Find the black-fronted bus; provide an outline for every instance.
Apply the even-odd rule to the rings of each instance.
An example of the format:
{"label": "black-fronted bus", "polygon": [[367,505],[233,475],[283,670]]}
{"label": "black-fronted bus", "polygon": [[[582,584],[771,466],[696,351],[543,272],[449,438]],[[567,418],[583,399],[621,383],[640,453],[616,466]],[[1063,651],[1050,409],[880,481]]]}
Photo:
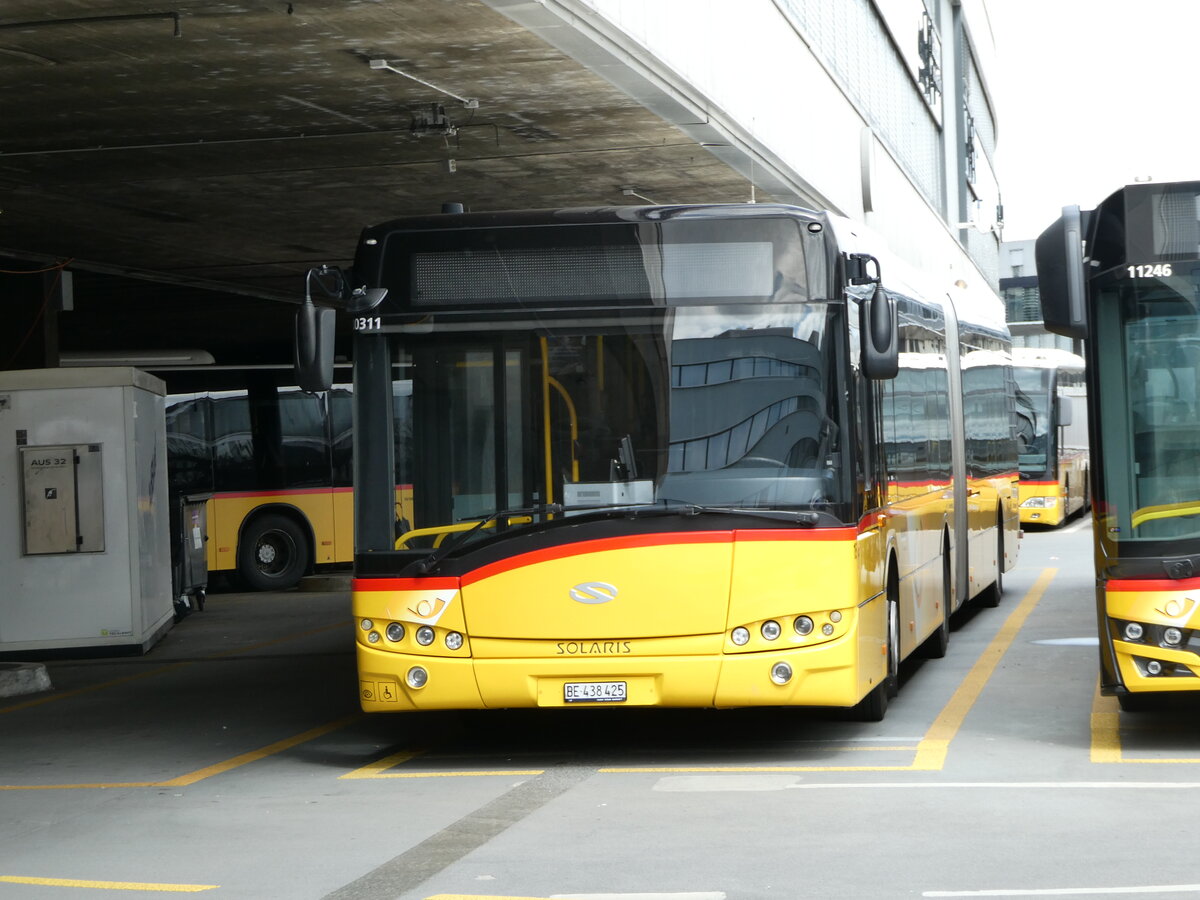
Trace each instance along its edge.
{"label": "black-fronted bus", "polygon": [[1130,185],[1109,196],[1095,211],[1071,207],[1037,239],[1037,261],[1044,316],[1048,330],[1084,339],[1091,440],[1092,495],[1097,575],[1096,600],[1100,640],[1101,691],[1116,695],[1125,709],[1138,708],[1153,693],[1200,690],[1200,408],[1200,182]]}
{"label": "black-fronted bus", "polygon": [[[446,215],[393,221],[364,231],[353,271],[356,553],[352,600],[362,707],[369,711],[499,707],[816,705],[854,707],[867,719],[883,716],[901,660],[920,649],[935,657],[945,652],[951,611],[974,596],[993,603],[1017,551],[1016,470],[1011,369],[1002,303],[991,291],[950,299],[953,286],[921,288],[846,221],[789,206],[729,205]],[[404,460],[395,460],[389,417],[396,392],[412,394],[412,442]],[[401,534],[393,526],[393,470],[399,465],[412,485],[412,522]],[[300,346],[312,350],[322,343],[302,330]]]}

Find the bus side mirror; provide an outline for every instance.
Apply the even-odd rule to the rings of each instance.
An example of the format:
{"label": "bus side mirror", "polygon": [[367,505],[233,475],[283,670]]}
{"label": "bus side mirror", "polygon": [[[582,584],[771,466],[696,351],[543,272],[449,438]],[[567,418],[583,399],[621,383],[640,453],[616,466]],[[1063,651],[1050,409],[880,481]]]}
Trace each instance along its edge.
{"label": "bus side mirror", "polygon": [[870,378],[882,380],[895,378],[899,370],[898,316],[896,303],[877,285],[871,297],[861,307],[862,363],[864,373]]}
{"label": "bus side mirror", "polygon": [[1085,273],[1083,255],[1083,215],[1077,206],[1063,207],[1062,216],[1038,237],[1035,244],[1035,255],[1042,314],[1046,330],[1072,338],[1086,339],[1088,330],[1085,290]]}
{"label": "bus side mirror", "polygon": [[1056,405],[1056,414],[1059,428],[1072,425],[1072,402],[1069,398],[1062,395],[1057,395],[1055,399]]}
{"label": "bus side mirror", "polygon": [[297,312],[295,331],[295,373],[297,385],[305,392],[329,391],[333,378],[335,310],[326,307],[318,308],[307,298]]}

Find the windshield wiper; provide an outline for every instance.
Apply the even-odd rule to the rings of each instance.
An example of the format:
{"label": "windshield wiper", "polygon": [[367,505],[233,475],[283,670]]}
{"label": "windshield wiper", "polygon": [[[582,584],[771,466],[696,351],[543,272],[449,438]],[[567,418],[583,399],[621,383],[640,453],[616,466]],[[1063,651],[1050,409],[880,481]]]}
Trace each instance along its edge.
{"label": "windshield wiper", "polygon": [[616,506],[568,507],[568,511],[574,515],[563,522],[576,521],[582,516],[622,515],[631,518],[670,516],[682,516],[686,517],[708,514],[749,516],[801,525],[814,526],[820,522],[820,513],[809,510],[792,510],[709,506],[674,500],[659,500],[652,504],[639,504]]}
{"label": "windshield wiper", "polygon": [[820,515],[817,511],[727,507],[687,504],[674,510],[678,514],[684,516],[695,516],[703,514],[736,515],[755,517],[801,525],[816,526],[820,520]]}
{"label": "windshield wiper", "polygon": [[505,517],[528,516],[550,513],[560,513],[564,510],[561,504],[551,503],[524,508],[502,509],[479,518],[478,522],[470,529],[450,534],[441,545],[428,555],[405,568],[404,573],[419,575],[428,575],[443,558],[489,524]]}

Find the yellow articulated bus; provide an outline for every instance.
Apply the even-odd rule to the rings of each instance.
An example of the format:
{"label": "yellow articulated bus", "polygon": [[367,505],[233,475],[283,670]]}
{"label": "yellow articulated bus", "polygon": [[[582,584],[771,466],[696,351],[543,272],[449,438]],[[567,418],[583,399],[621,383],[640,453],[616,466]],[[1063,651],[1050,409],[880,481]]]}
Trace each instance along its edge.
{"label": "yellow articulated bus", "polygon": [[1072,516],[1088,508],[1088,467],[1089,463],[1084,358],[1066,351],[1049,348],[1013,348],[1013,371],[1017,386],[1016,404],[1018,455],[1020,474],[1019,496],[1021,525],[1059,526]]}
{"label": "yellow articulated bus", "polygon": [[[355,575],[352,596],[362,708],[372,712],[519,707],[670,706],[680,707],[821,706],[853,708],[862,719],[880,719],[897,688],[899,663],[915,652],[945,654],[952,611],[973,598],[993,604],[1017,549],[1014,393],[1002,304],[990,290],[921,289],[844,220],[793,207],[758,204],[443,215],[393,221],[364,231],[345,298],[354,324]],[[298,315],[298,369],[302,385],[325,386],[331,310],[309,304]],[[393,472],[403,469],[412,487],[410,527],[397,534],[392,508]],[[411,396],[412,445],[395,444],[390,419],[395,395]]]}
{"label": "yellow articulated bus", "polygon": [[[184,496],[207,496],[207,564],[209,573],[236,573],[245,585],[257,590],[285,590],[295,585],[303,575],[325,565],[349,565],[353,558],[353,506],[351,450],[351,385],[342,383],[320,393],[305,393],[292,384],[292,372],[267,368],[236,371],[200,369],[161,371],[171,390],[166,411],[169,483],[173,502]],[[408,440],[407,398],[397,394],[393,419],[397,444]],[[411,489],[397,474],[396,516],[403,523]]]}
{"label": "yellow articulated bus", "polygon": [[1090,211],[1071,206],[1038,239],[1036,249],[1043,314],[1047,330],[1084,340],[1088,401],[1101,693],[1116,696],[1123,709],[1137,711],[1168,692],[1200,692],[1200,447],[1200,182],[1128,184]]}

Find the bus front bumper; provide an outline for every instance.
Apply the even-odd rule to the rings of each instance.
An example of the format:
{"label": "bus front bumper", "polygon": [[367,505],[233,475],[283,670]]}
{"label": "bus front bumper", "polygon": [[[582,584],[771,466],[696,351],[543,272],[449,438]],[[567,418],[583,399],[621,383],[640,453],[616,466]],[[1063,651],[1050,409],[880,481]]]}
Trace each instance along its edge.
{"label": "bus front bumper", "polygon": [[647,706],[709,708],[757,706],[854,706],[883,676],[883,656],[873,672],[858,659],[852,637],[814,647],[782,649],[776,652],[663,657],[599,658],[568,661],[533,658],[486,659],[437,657],[377,650],[358,645],[360,703],[365,712],[395,712],[411,710]]}

